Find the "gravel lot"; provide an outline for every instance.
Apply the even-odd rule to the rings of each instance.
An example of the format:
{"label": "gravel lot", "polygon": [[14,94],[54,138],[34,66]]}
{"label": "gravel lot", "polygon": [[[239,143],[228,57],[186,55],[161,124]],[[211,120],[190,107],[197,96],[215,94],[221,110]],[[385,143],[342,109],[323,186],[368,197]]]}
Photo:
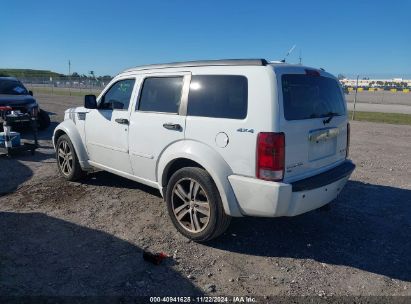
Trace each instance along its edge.
{"label": "gravel lot", "polygon": [[[225,235],[211,243],[199,244],[188,241],[177,233],[169,220],[160,194],[155,190],[105,172],[94,173],[81,183],[68,183],[58,176],[50,139],[51,132],[57,121],[61,120],[64,109],[81,103],[81,98],[75,97],[37,95],[42,106],[52,113],[53,127],[41,134],[41,147],[34,157],[27,155],[11,159],[0,156],[0,295],[190,295],[197,294],[220,295],[407,295],[411,297],[411,127],[360,122],[352,122],[351,156],[357,165],[357,169],[341,194],[329,210],[314,211],[294,218],[263,219],[259,218],[235,218]],[[171,257],[159,267],[142,261],[143,248],[155,252],[163,251]]]}

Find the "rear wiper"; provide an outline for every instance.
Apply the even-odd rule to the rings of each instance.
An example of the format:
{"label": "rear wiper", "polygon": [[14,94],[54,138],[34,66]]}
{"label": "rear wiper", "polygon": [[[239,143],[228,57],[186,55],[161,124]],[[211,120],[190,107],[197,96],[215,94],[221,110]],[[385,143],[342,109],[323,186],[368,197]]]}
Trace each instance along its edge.
{"label": "rear wiper", "polygon": [[317,118],[322,117],[317,115],[318,114],[312,114],[308,117],[311,118]]}
{"label": "rear wiper", "polygon": [[328,117],[328,118],[323,120],[323,123],[324,125],[330,123],[330,122],[334,116],[340,115],[338,113],[334,112],[328,112],[327,114],[322,117]]}

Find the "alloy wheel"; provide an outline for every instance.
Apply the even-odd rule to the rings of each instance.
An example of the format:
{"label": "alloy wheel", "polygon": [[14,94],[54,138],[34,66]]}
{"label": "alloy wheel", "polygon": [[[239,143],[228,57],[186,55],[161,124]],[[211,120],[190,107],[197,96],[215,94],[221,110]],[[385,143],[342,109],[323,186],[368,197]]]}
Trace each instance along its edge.
{"label": "alloy wheel", "polygon": [[73,164],[73,157],[72,152],[68,143],[66,140],[62,140],[64,141],[61,141],[59,146],[58,149],[58,163],[61,171],[64,175],[68,176],[72,172]]}
{"label": "alloy wheel", "polygon": [[195,180],[190,178],[182,178],[174,186],[172,194],[172,207],[174,215],[178,222],[183,228],[192,233],[198,233],[204,230],[208,225],[210,218],[210,207],[209,200],[206,193],[199,183]]}

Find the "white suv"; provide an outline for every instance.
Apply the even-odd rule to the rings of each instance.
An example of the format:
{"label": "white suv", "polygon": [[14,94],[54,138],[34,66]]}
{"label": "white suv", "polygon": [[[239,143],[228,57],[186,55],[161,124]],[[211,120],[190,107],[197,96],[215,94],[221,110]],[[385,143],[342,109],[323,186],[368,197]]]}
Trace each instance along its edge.
{"label": "white suv", "polygon": [[64,121],[55,128],[53,139],[59,171],[67,180],[77,180],[96,167],[159,189],[165,199],[172,222],[183,235],[197,241],[205,241],[216,237],[225,231],[232,217],[249,216],[262,216],[266,217],[293,216],[318,208],[335,199],[347,181],[355,167],[348,159],[349,127],[344,95],[337,79],[326,71],[307,67],[263,60],[237,60],[202,61],[143,66],[127,70],[115,77],[97,98],[93,95],[85,96],[85,106],[66,110]]}

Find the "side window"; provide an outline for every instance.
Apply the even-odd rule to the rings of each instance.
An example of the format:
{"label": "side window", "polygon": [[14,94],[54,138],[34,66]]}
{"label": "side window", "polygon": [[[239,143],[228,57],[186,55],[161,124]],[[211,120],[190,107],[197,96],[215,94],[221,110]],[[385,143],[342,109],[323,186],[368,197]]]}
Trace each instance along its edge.
{"label": "side window", "polygon": [[134,79],[124,79],[126,80],[121,80],[117,82],[113,85],[111,87],[105,94],[102,98],[102,100],[99,106],[100,109],[126,110],[128,109],[135,81]]}
{"label": "side window", "polygon": [[146,78],[144,81],[141,93],[140,102],[139,100],[138,110],[143,111],[157,112],[174,113],[178,113],[181,99],[183,83],[183,77],[154,77]]}
{"label": "side window", "polygon": [[248,96],[248,82],[246,77],[235,75],[198,75],[196,76],[192,76],[191,81],[188,102],[187,115],[194,116],[237,119],[242,119],[247,116]]}

